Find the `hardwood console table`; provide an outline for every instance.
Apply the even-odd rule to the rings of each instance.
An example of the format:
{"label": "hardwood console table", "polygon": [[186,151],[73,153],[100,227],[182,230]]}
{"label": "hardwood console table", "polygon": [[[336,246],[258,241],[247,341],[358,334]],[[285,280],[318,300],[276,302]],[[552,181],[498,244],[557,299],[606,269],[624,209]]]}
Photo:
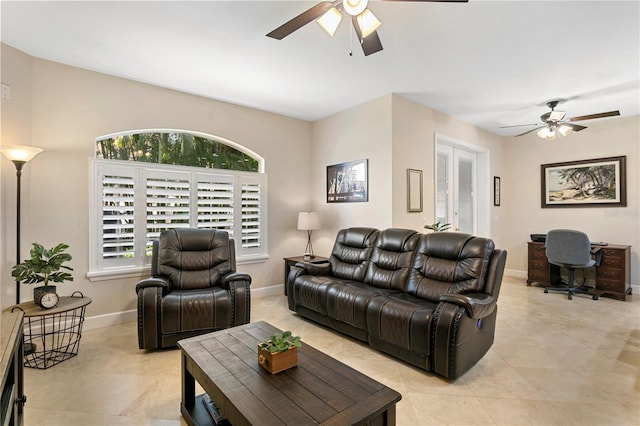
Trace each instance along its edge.
{"label": "hardwood console table", "polygon": [[[624,245],[601,246],[602,255],[600,266],[596,267],[595,288],[595,293],[599,295],[608,295],[620,300],[626,300],[626,295],[630,295],[632,291],[630,283],[630,246]],[[544,243],[529,241],[528,246],[528,272],[527,285],[537,282],[547,285],[556,285],[561,283],[560,267],[549,263],[546,257]]]}
{"label": "hardwood console table", "polygon": [[23,385],[23,316],[23,312],[6,312],[1,315],[0,320],[0,391],[0,425],[7,426],[18,426],[23,424],[23,406],[26,401]]}

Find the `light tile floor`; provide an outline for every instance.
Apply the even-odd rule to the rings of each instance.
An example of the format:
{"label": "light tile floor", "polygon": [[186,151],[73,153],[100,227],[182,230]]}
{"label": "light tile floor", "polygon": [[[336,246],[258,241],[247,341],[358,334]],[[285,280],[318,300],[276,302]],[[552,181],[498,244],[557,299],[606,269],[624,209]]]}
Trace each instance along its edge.
{"label": "light tile floor", "polygon": [[[505,277],[500,298],[495,343],[486,356],[464,376],[452,383],[403,363],[371,349],[367,346],[309,322],[288,311],[284,295],[253,299],[252,320],[267,320],[281,329],[290,329],[303,337],[304,341],[402,393],[402,399],[397,406],[397,423],[404,425],[640,425],[640,298],[632,295],[626,303],[603,297],[597,301],[578,296],[571,301],[561,294],[544,294],[541,288],[526,287],[523,280]],[[25,425],[185,425],[180,415],[180,355],[177,349],[149,352],[137,350],[136,323],[84,331],[78,356],[46,370],[25,369],[25,385],[28,399],[25,409]]]}

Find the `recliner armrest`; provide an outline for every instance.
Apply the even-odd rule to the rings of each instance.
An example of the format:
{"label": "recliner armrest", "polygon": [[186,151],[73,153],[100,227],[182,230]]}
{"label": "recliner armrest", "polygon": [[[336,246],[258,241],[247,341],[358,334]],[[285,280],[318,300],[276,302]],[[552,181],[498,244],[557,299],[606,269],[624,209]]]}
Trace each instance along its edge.
{"label": "recliner armrest", "polygon": [[229,291],[229,283],[234,282],[242,281],[247,282],[250,286],[251,282],[251,276],[245,273],[237,272],[233,272],[222,276],[220,280],[221,286]]}
{"label": "recliner armrest", "polygon": [[476,319],[484,318],[492,313],[496,306],[496,301],[494,297],[485,293],[471,293],[469,294],[445,294],[440,296],[439,301],[451,303],[461,306],[465,309],[469,317]]}
{"label": "recliner armrest", "polygon": [[162,291],[163,295],[167,293],[170,289],[170,285],[169,281],[163,278],[159,277],[149,277],[138,282],[136,286],[136,294],[140,290],[144,288],[155,287],[162,287]]}

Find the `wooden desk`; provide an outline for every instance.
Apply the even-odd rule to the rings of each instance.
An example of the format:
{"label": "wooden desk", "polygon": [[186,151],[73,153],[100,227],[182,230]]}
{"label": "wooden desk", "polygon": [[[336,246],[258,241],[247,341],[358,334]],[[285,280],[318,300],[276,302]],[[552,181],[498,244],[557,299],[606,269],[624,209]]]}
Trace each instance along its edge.
{"label": "wooden desk", "polygon": [[23,356],[23,312],[4,312],[0,318],[0,425],[7,426],[18,426],[23,424],[23,406],[27,399],[24,395]]}
{"label": "wooden desk", "polygon": [[[599,295],[608,295],[620,300],[626,300],[626,295],[630,295],[632,291],[630,283],[630,246],[620,245],[601,246],[602,256],[600,266],[596,267],[595,292]],[[546,256],[544,243],[529,241],[528,246],[528,272],[527,285],[537,282],[547,285],[556,285],[561,284],[560,267],[549,263]]]}
{"label": "wooden desk", "polygon": [[220,410],[221,415],[234,426],[255,425],[265,426],[276,425],[293,425],[298,426],[323,424],[340,425],[395,425],[396,415],[396,403],[402,398],[399,393],[303,342],[302,347],[298,349],[298,366],[272,375],[258,365],[257,344],[282,331],[265,322],[256,322],[178,341],[182,354],[182,393],[181,412],[188,425],[213,423],[201,400],[203,396],[195,396],[195,381],[199,383]]}

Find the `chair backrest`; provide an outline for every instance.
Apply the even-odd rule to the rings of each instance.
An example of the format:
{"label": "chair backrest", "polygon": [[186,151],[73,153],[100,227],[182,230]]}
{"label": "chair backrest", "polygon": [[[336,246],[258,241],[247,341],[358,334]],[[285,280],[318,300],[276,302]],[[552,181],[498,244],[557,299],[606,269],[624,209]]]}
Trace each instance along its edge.
{"label": "chair backrest", "polygon": [[593,264],[591,256],[591,245],[588,235],[580,231],[564,229],[556,229],[548,232],[546,238],[546,256],[550,263],[558,263],[572,265],[582,265],[589,266]]}
{"label": "chair backrest", "polygon": [[168,278],[171,283],[172,289],[186,290],[207,288],[219,285],[220,277],[231,272],[236,272],[234,242],[224,230],[181,228],[164,231],[160,234],[157,254],[154,259],[156,275]]}
{"label": "chair backrest", "polygon": [[380,231],[373,250],[364,281],[368,284],[380,288],[394,289],[404,291],[413,260],[414,252],[420,236],[415,230],[402,229],[398,228],[391,228]]}
{"label": "chair backrest", "polygon": [[370,228],[347,228],[339,231],[336,238],[329,261],[331,265],[333,275],[339,278],[363,281],[367,270],[372,251],[379,233],[378,229]]}
{"label": "chair backrest", "polygon": [[434,302],[438,302],[440,295],[447,293],[458,294],[477,292],[496,292],[500,289],[489,289],[485,288],[492,256],[495,249],[495,243],[490,239],[454,232],[437,232],[421,235],[407,285],[406,292],[420,298]]}

